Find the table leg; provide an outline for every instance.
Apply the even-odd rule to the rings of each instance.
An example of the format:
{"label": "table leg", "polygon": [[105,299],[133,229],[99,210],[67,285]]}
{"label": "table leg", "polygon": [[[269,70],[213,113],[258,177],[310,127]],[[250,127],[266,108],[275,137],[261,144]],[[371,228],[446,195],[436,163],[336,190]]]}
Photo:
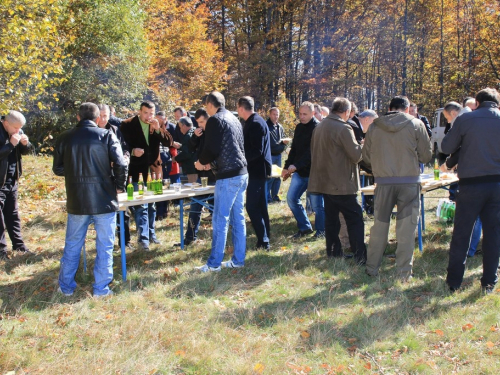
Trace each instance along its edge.
{"label": "table leg", "polygon": [[424,198],[424,194],[421,194],[421,209],[422,227],[422,231],[425,232],[425,213]]}
{"label": "table leg", "polygon": [[419,250],[422,254],[423,250],[422,231],[422,220],[419,216],[418,223],[418,240]]}
{"label": "table leg", "polygon": [[180,241],[181,247],[180,245],[181,250],[184,250],[184,242],[183,223],[183,216],[184,212],[183,203],[183,199],[180,199],[179,205],[180,207]]}
{"label": "table leg", "polygon": [[119,211],[120,238],[121,248],[121,255],[122,275],[122,279],[124,283],[127,279],[126,259],[126,255],[125,248],[126,250],[125,242],[125,238],[124,217],[124,211]]}
{"label": "table leg", "polygon": [[[366,211],[365,206],[365,197],[363,192],[361,192],[362,204],[362,208],[365,212]],[[361,187],[364,187],[365,185],[365,175],[361,175]]]}

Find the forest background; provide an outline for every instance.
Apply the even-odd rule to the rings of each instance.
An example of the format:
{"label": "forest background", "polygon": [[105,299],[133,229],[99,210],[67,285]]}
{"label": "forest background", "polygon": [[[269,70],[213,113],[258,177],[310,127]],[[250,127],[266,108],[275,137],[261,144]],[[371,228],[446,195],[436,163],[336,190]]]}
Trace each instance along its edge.
{"label": "forest background", "polygon": [[198,108],[204,95],[215,88],[226,95],[228,108],[234,110],[237,98],[243,95],[254,96],[259,112],[276,105],[282,109],[282,122],[290,133],[295,121],[294,112],[302,101],[308,100],[330,106],[334,96],[345,96],[356,102],[360,109],[370,108],[383,113],[390,98],[397,94],[407,95],[421,107],[420,112],[429,116],[448,100],[459,100],[487,86],[497,87],[500,76],[500,44],[497,37],[500,33],[500,2],[480,0],[346,0],[332,1],[310,0],[187,0],[2,0],[0,8],[0,113],[17,108],[28,116],[27,131],[39,152],[49,152],[55,135],[76,123],[75,110],[82,101],[93,101],[114,105],[122,118],[137,108],[143,99],[150,99],[169,114],[177,104],[192,110]]}

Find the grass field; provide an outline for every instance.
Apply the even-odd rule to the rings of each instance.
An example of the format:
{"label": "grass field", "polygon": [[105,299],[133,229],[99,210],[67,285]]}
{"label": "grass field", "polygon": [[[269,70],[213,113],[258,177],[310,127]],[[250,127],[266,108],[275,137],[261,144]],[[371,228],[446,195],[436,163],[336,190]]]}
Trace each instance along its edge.
{"label": "grass field", "polygon": [[[94,232],[89,230],[87,245],[89,273],[77,273],[78,287],[73,297],[64,297],[56,293],[59,262],[63,250],[66,214],[53,202],[64,197],[64,181],[51,173],[52,158],[28,157],[24,161],[24,175],[20,183],[20,205],[24,236],[35,255],[14,257],[0,264],[0,374],[453,374],[498,374],[500,355],[500,299],[498,290],[485,297],[480,292],[481,256],[468,259],[463,289],[451,295],[444,282],[452,226],[437,223],[434,212],[438,198],[448,195],[443,191],[434,192],[426,199],[427,229],[424,238],[424,253],[415,252],[414,277],[408,284],[397,281],[393,257],[385,257],[379,278],[371,278],[350,260],[330,260],[325,257],[324,240],[305,239],[294,242],[287,238],[296,231],[295,222],[286,204],[271,204],[272,248],[270,252],[249,250],[245,268],[212,274],[201,274],[193,271],[193,267],[204,264],[210,250],[211,226],[206,224],[200,230],[201,241],[185,252],[171,246],[178,241],[178,211],[157,225],[157,234],[163,244],[152,248],[150,253],[133,252],[127,253],[128,281],[122,284],[119,254],[115,255],[114,297],[104,300],[92,299],[92,268],[95,255]],[[255,246],[256,239],[248,221],[248,250]],[[387,254],[394,253],[396,245],[393,227]],[[373,221],[366,217],[366,242]],[[289,185],[287,181],[282,187],[284,196]]]}

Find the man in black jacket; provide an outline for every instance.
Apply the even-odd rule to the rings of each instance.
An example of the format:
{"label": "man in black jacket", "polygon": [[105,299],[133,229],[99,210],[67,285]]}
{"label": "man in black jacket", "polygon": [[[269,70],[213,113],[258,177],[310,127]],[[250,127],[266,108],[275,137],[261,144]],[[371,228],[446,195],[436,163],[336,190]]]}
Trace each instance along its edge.
{"label": "man in black jacket", "polygon": [[[282,163],[282,153],[286,148],[289,141],[285,139],[285,135],[283,127],[279,122],[280,110],[276,107],[274,107],[269,110],[269,118],[267,122],[270,138],[270,143],[272,164],[281,167]],[[269,178],[267,182],[268,203],[275,202],[280,202],[279,191],[281,183],[281,179],[279,178]]]}
{"label": "man in black jacket", "polygon": [[22,173],[21,155],[29,152],[31,148],[28,138],[21,129],[26,123],[25,117],[19,112],[15,111],[10,111],[2,120],[2,125],[0,129],[0,177],[1,181],[0,186],[0,259],[8,258],[7,251],[7,245],[5,229],[7,229],[14,251],[25,253],[30,253],[22,238],[21,231],[21,225],[18,207],[18,180]]}
{"label": "man in black jacket", "polygon": [[266,183],[266,179],[271,173],[272,162],[270,148],[270,140],[268,127],[265,121],[261,116],[254,112],[254,99],[248,96],[243,96],[238,101],[237,108],[239,117],[245,121],[243,130],[245,155],[247,163],[248,177],[248,184],[246,202],[246,210],[249,216],[257,237],[256,249],[260,249],[269,250],[270,224],[267,204]]}
{"label": "man in black jacket", "polygon": [[[300,123],[296,126],[290,152],[281,175],[285,179],[292,175],[292,179],[290,185],[287,196],[287,202],[297,222],[298,228],[298,232],[292,237],[297,239],[313,232],[311,224],[304,208],[300,201],[302,195],[307,189],[309,178],[311,163],[311,149],[310,149],[312,134],[319,121],[314,116],[314,105],[307,101],[302,103],[299,109],[299,113]],[[325,226],[324,205],[323,196],[320,194],[310,194],[312,207],[315,213],[315,225],[317,237],[324,236]]]}
{"label": "man in black jacket", "polygon": [[[147,177],[149,169],[156,171],[161,171],[160,143],[166,146],[172,146],[172,136],[163,128],[161,128],[159,123],[155,116],[155,106],[152,102],[146,101],[141,104],[139,114],[133,118],[123,121],[120,129],[131,151],[131,159],[129,167],[129,176],[131,176],[136,189],[138,189],[137,185],[139,174],[141,172],[145,181]],[[139,236],[138,242],[140,248],[145,251],[149,251],[149,243],[152,242],[158,244],[160,243],[156,237],[155,230],[155,221],[156,211],[154,203],[135,206],[134,214]]]}
{"label": "man in black jacket", "polygon": [[412,102],[410,105],[409,110],[409,114],[422,121],[423,122],[426,129],[426,131],[430,139],[432,135],[432,131],[430,125],[430,124],[426,116],[423,116],[418,113],[418,105]]}
{"label": "man in black jacket", "polygon": [[500,149],[497,142],[500,137],[500,113],[499,108],[500,96],[496,89],[487,88],[477,93],[476,100],[479,105],[475,111],[462,114],[456,118],[452,127],[442,141],[442,151],[448,154],[454,154],[460,147],[460,153],[458,159],[459,192],[456,197],[456,209],[453,233],[450,248],[447,281],[451,291],[458,289],[462,284],[467,255],[474,223],[479,215],[483,226],[483,275],[481,279],[481,285],[484,292],[491,294],[498,279],[497,273],[500,251]]}
{"label": "man in black jacket", "polygon": [[76,127],[66,131],[58,138],[54,151],[53,170],[56,175],[65,177],[68,216],[64,252],[62,257],[59,278],[59,292],[67,296],[72,295],[76,287],[75,277],[79,264],[81,250],[84,244],[89,223],[93,222],[96,233],[96,249],[97,253],[94,269],[93,295],[100,297],[113,294],[108,285],[113,280],[113,259],[112,254],[115,236],[116,220],[116,212],[118,208],[117,194],[125,190],[127,166],[119,141],[110,130],[99,128],[96,123],[100,115],[99,108],[94,103],[82,103],[77,117],[79,122]]}
{"label": "man in black jacket", "polygon": [[[245,157],[243,134],[243,129],[241,124],[235,116],[225,108],[225,97],[215,90],[206,97],[206,110],[210,117],[207,122],[205,130],[205,143],[195,167],[199,170],[206,170],[210,168],[214,171],[216,178],[213,218],[213,234],[211,254],[206,264],[198,268],[201,272],[220,271],[221,267],[238,268],[244,266],[246,251],[246,231],[244,211],[244,195],[248,182],[247,163]],[[229,224],[232,226],[232,236],[234,252],[231,260],[222,263]]]}

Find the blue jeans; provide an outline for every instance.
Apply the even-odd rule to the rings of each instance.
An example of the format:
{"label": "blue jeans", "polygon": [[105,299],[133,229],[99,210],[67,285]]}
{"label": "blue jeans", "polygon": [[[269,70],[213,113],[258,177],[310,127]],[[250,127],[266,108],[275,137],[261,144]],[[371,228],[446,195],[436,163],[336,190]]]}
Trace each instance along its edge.
{"label": "blue jeans", "polygon": [[474,226],[472,234],[468,251],[468,256],[473,257],[476,252],[481,236],[482,228],[482,223],[480,217],[478,217],[474,225]]}
{"label": "blue jeans", "polygon": [[481,279],[481,286],[488,286],[495,285],[498,279],[497,272],[500,253],[500,215],[500,183],[493,182],[489,183],[482,183],[462,185],[459,182],[459,188],[456,197],[456,210],[453,233],[450,247],[448,272],[446,281],[451,288],[456,289],[460,287],[463,279],[468,250],[474,225],[478,216],[480,216],[483,232],[483,275]]}
{"label": "blue jeans", "polygon": [[[306,212],[300,200],[302,195],[307,189],[309,177],[302,177],[296,173],[293,173],[287,196],[287,202],[297,222],[298,229],[301,231],[312,230],[312,226],[306,214]],[[323,234],[325,230],[325,219],[323,195],[319,194],[311,194],[310,195],[312,207],[315,213],[315,224],[316,234]]]}
{"label": "blue jeans", "polygon": [[[267,181],[266,191],[267,195],[267,198],[268,202],[276,201],[280,198],[278,196],[281,183],[281,178],[269,178]],[[282,158],[281,154],[277,155],[273,155],[271,156],[272,160],[272,164],[281,167],[282,159]]]}
{"label": "blue jeans", "polygon": [[206,264],[210,267],[219,267],[223,259],[228,229],[230,224],[232,227],[232,238],[234,250],[232,260],[235,265],[244,265],[246,252],[246,228],[244,210],[244,197],[248,182],[248,174],[219,180],[215,183],[214,208],[212,219],[213,231],[212,248],[210,256]]}
{"label": "blue jeans", "polygon": [[94,274],[93,295],[106,295],[110,291],[108,286],[113,278],[113,258],[112,254],[114,245],[116,221],[116,212],[111,213],[92,215],[78,215],[68,214],[67,221],[67,226],[64,251],[60,263],[59,285],[63,293],[69,294],[73,293],[77,285],[75,281],[75,277],[80,261],[80,256],[89,224],[93,221],[96,234],[96,249],[97,253],[94,268]]}
{"label": "blue jeans", "polygon": [[[148,204],[143,204],[131,207],[131,209],[133,212],[138,234],[138,242],[143,244],[145,246],[149,246],[150,239],[156,238],[155,229],[156,207],[154,203],[150,203]],[[138,184],[134,182],[134,190],[138,192]]]}

